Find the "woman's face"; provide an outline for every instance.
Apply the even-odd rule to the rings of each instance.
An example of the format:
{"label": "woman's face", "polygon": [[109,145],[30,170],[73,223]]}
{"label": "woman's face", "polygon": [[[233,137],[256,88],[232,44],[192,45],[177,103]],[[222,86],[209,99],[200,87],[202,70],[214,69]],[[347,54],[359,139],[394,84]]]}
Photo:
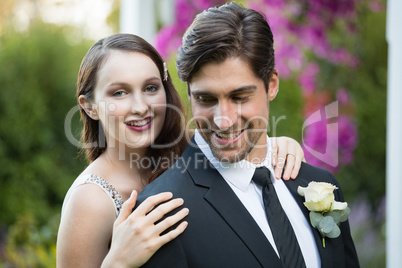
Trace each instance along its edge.
{"label": "woman's face", "polygon": [[141,53],[135,52],[128,52],[112,51],[97,73],[97,83],[95,88],[94,101],[97,113],[105,132],[109,149],[110,147],[123,148],[119,146],[134,148],[147,148],[156,138],[160,133],[165,119],[166,109],[166,95],[158,69],[154,62],[147,56]]}

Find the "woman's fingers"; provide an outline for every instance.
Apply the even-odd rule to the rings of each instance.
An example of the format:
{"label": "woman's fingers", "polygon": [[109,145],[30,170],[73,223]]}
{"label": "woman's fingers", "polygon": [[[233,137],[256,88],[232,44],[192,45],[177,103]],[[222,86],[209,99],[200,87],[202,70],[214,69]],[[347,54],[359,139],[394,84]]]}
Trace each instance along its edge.
{"label": "woman's fingers", "polygon": [[[141,230],[146,229],[152,230],[151,232],[158,235],[168,228],[172,226],[185,217],[188,213],[188,209],[184,208],[178,212],[173,215],[166,218],[155,226],[155,223],[162,219],[166,214],[178,208],[183,205],[184,201],[182,198],[177,198],[169,200],[173,195],[170,193],[163,193],[157,195],[148,197],[131,215],[130,218],[133,222],[137,222],[139,225]],[[165,202],[161,204],[161,202]],[[141,222],[139,221],[141,218]]]}
{"label": "woman's fingers", "polygon": [[161,246],[171,241],[177,237],[179,235],[187,228],[188,224],[186,221],[181,222],[176,228],[161,236],[160,237],[160,246]]}
{"label": "woman's fingers", "polygon": [[130,216],[135,205],[138,193],[136,192],[138,191],[133,190],[129,198],[124,202],[121,210],[119,215],[116,220],[114,224],[116,226],[120,225],[125,220]]}
{"label": "woman's fingers", "polygon": [[278,162],[277,156],[278,157],[277,141],[276,137],[272,137],[274,138],[269,138],[271,139],[272,155],[272,162],[273,166],[276,166]]}
{"label": "woman's fingers", "polygon": [[299,172],[301,166],[301,162],[304,161],[305,163],[304,154],[304,153],[301,147],[297,150],[296,154],[294,166],[290,176],[291,179],[295,179],[297,176]]}
{"label": "woman's fingers", "polygon": [[[297,161],[295,152],[294,154],[291,150],[290,149],[286,156],[286,164],[284,168],[285,169],[283,175],[283,179],[285,180],[289,180],[290,177],[295,166]],[[298,170],[297,169],[296,176],[298,172]]]}
{"label": "woman's fingers", "polygon": [[304,158],[304,153],[299,143],[293,139],[286,137],[279,137],[279,138],[271,140],[273,145],[275,142],[275,149],[273,146],[273,162],[276,157],[277,163],[274,170],[276,179],[280,179],[282,175],[283,180],[289,180],[289,178],[295,179],[297,176],[301,166],[301,161],[305,161]]}
{"label": "woman's fingers", "polygon": [[164,202],[172,198],[173,196],[173,194],[169,192],[163,192],[165,193],[160,193],[156,195],[151,196],[145,199],[135,210],[133,214],[140,215],[145,215],[151,211],[154,207],[160,203]]}
{"label": "woman's fingers", "polygon": [[[148,220],[154,223],[161,219],[164,215],[175,209],[179,207],[184,203],[183,199],[179,198],[177,198],[169,201],[158,206],[147,215]],[[165,219],[165,220],[170,218],[169,217]]]}
{"label": "woman's fingers", "polygon": [[189,213],[189,209],[187,208],[183,208],[183,209],[168,217],[167,217],[161,221],[156,225],[158,228],[157,232],[160,234],[161,233],[171,227],[177,223],[181,220],[185,218]]}

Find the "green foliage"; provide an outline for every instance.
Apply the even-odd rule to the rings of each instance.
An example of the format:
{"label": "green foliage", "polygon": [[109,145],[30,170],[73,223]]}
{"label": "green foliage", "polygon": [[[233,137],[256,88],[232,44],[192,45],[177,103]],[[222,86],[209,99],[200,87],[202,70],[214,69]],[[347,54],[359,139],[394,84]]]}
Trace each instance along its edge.
{"label": "green foliage", "polygon": [[374,208],[385,194],[385,167],[386,145],[386,109],[387,87],[387,44],[385,38],[385,32],[386,14],[384,11],[376,13],[365,13],[360,16],[358,33],[360,37],[359,43],[355,48],[356,53],[360,54],[361,61],[357,69],[352,72],[344,72],[336,74],[339,79],[344,82],[350,93],[356,106],[355,114],[358,132],[359,145],[355,152],[354,162],[350,165],[341,170],[337,177],[343,187],[346,200],[353,200],[357,193],[365,193]]}
{"label": "green foliage", "polygon": [[[26,32],[16,32],[9,29],[0,39],[0,126],[0,157],[2,164],[0,172],[0,226],[9,225],[15,222],[19,215],[29,214],[34,216],[38,224],[42,224],[48,220],[49,215],[53,215],[60,210],[61,203],[68,187],[83,167],[81,162],[76,159],[77,149],[66,138],[64,127],[64,122],[67,112],[76,105],[75,94],[75,83],[80,61],[89,45],[74,46],[69,43],[66,36],[67,29],[49,25],[38,21],[33,23]],[[73,122],[73,133],[77,132],[78,122]]]}
{"label": "green foliage", "polygon": [[56,214],[49,218],[48,224],[38,229],[33,214],[20,214],[18,218],[17,222],[9,229],[3,258],[3,263],[8,267],[31,267],[50,268],[56,266],[56,245],[55,245],[57,230],[59,223],[60,214]]}
{"label": "green foliage", "polygon": [[268,135],[273,137],[284,136],[289,136],[301,142],[302,136],[302,129],[304,118],[302,92],[300,87],[294,79],[290,80],[281,80],[280,82],[279,91],[275,99],[270,104],[269,126]]}

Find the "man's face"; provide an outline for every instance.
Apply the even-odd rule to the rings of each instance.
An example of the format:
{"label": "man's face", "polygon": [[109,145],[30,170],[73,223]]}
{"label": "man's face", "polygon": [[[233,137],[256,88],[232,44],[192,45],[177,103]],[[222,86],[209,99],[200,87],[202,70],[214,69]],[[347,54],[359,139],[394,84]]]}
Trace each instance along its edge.
{"label": "man's face", "polygon": [[264,85],[264,81],[256,77],[249,65],[239,58],[230,58],[220,63],[207,63],[191,78],[189,97],[192,108],[193,119],[196,127],[204,139],[209,145],[215,158],[223,162],[237,162],[245,159],[251,162],[258,163],[262,161],[266,154],[266,132],[268,124],[269,108],[269,102],[275,98],[279,83],[277,71],[275,70],[269,82],[269,89],[267,93]]}

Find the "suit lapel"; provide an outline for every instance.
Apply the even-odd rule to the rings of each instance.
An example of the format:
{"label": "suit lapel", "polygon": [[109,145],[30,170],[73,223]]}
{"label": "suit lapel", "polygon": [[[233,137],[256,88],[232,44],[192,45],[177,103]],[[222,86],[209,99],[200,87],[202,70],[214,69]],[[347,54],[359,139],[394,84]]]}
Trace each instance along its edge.
{"label": "suit lapel", "polygon": [[307,220],[311,229],[320,255],[321,261],[321,268],[328,267],[325,265],[326,261],[331,259],[330,251],[332,251],[330,243],[326,243],[326,248],[323,248],[322,239],[321,235],[317,229],[312,227],[310,220],[309,211],[304,205],[304,197],[298,194],[297,190],[298,186],[306,187],[310,181],[304,178],[301,174],[301,169],[297,178],[293,180],[283,181],[295,199],[300,208]]}
{"label": "suit lapel", "polygon": [[208,187],[209,191],[205,194],[204,199],[212,206],[228,225],[239,237],[260,263],[264,267],[281,267],[280,261],[268,240],[255,221],[241,202],[230,187],[197,146],[193,146],[192,150],[184,153],[183,156],[186,160],[190,156],[192,162],[187,169],[196,185],[200,187]]}

